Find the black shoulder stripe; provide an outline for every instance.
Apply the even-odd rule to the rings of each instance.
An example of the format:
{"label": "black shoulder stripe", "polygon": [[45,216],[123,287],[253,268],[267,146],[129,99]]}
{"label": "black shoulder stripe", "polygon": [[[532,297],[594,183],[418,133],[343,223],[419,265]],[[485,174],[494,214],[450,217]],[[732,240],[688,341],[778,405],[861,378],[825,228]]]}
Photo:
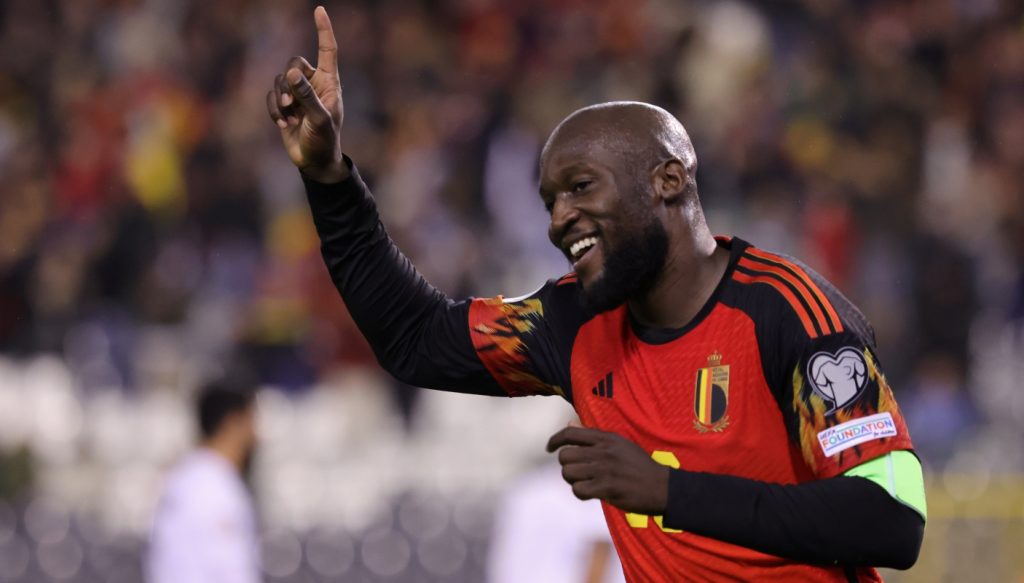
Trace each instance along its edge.
{"label": "black shoulder stripe", "polygon": [[810,337],[814,338],[824,335],[825,331],[817,318],[811,317],[812,311],[810,306],[804,296],[789,279],[769,271],[760,271],[748,268],[742,265],[736,265],[736,273],[748,277],[734,277],[742,283],[758,283],[758,279],[763,280],[768,279],[785,288],[789,293],[786,299],[797,313]]}
{"label": "black shoulder stripe", "polygon": [[821,320],[822,327],[827,326],[832,334],[842,331],[842,326],[830,305],[826,305],[827,298],[823,299],[819,293],[808,285],[805,274],[798,273],[792,265],[782,261],[773,259],[763,254],[748,253],[743,256],[750,261],[773,267],[784,271],[792,276],[790,281],[800,288],[800,296],[811,301],[822,315]]}

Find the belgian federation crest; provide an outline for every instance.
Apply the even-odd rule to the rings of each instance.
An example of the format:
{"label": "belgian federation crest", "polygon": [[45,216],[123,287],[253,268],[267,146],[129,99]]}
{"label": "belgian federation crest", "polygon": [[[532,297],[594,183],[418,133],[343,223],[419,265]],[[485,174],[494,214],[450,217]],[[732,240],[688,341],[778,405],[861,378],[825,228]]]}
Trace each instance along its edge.
{"label": "belgian federation crest", "polygon": [[722,355],[716,351],[707,357],[708,367],[697,370],[694,409],[695,414],[694,427],[702,433],[723,431],[729,425],[729,418],[727,414],[729,382],[729,365],[722,365]]}

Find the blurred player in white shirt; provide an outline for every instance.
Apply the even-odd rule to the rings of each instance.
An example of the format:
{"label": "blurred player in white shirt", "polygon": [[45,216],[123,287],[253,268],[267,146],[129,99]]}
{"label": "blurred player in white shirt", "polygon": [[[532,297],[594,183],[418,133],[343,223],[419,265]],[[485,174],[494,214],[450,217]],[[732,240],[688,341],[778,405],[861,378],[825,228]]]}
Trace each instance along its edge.
{"label": "blurred player in white shirt", "polygon": [[596,500],[582,501],[576,498],[562,478],[560,464],[552,463],[540,467],[512,485],[499,503],[488,565],[488,583],[625,583],[623,571],[612,543],[600,502]]}
{"label": "blurred player in white shirt", "polygon": [[201,392],[198,401],[199,424],[202,436],[200,447],[186,455],[171,471],[167,477],[153,523],[147,567],[148,583],[255,583],[261,581],[260,575],[256,521],[252,498],[243,478],[256,445],[254,393],[246,388],[223,382],[210,385]]}

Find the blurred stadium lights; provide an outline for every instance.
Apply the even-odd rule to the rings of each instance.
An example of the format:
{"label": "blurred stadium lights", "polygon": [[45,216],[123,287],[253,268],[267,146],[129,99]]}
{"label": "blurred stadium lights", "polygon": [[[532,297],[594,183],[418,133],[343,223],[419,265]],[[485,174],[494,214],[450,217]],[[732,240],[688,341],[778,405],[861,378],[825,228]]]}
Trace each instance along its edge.
{"label": "blurred stadium lights", "polygon": [[344,530],[337,528],[317,528],[308,534],[304,542],[305,555],[310,567],[316,574],[330,578],[340,578],[352,568],[356,560],[356,547],[353,538]]}

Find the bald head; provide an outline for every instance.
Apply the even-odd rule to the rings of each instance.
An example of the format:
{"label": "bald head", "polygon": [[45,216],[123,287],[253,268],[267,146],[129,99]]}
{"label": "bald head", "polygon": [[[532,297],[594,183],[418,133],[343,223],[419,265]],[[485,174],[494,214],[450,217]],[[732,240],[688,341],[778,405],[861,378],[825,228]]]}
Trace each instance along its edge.
{"label": "bald head", "polygon": [[542,153],[539,193],[550,215],[549,238],[570,260],[582,286],[584,302],[594,313],[609,310],[627,301],[646,301],[666,268],[686,271],[694,255],[710,255],[716,248],[698,199],[695,176],[697,162],[689,137],[679,121],[660,107],[638,102],[613,102],[579,109],[558,125],[549,138]]}
{"label": "bald head", "polygon": [[658,164],[671,159],[678,159],[684,166],[691,182],[689,190],[696,192],[695,176],[697,165],[696,155],[686,130],[674,116],[660,107],[640,102],[618,101],[589,106],[575,111],[559,124],[551,134],[542,150],[541,163],[542,168],[555,156],[582,153],[596,147],[604,149],[622,160],[626,168],[637,173],[645,173]]}

